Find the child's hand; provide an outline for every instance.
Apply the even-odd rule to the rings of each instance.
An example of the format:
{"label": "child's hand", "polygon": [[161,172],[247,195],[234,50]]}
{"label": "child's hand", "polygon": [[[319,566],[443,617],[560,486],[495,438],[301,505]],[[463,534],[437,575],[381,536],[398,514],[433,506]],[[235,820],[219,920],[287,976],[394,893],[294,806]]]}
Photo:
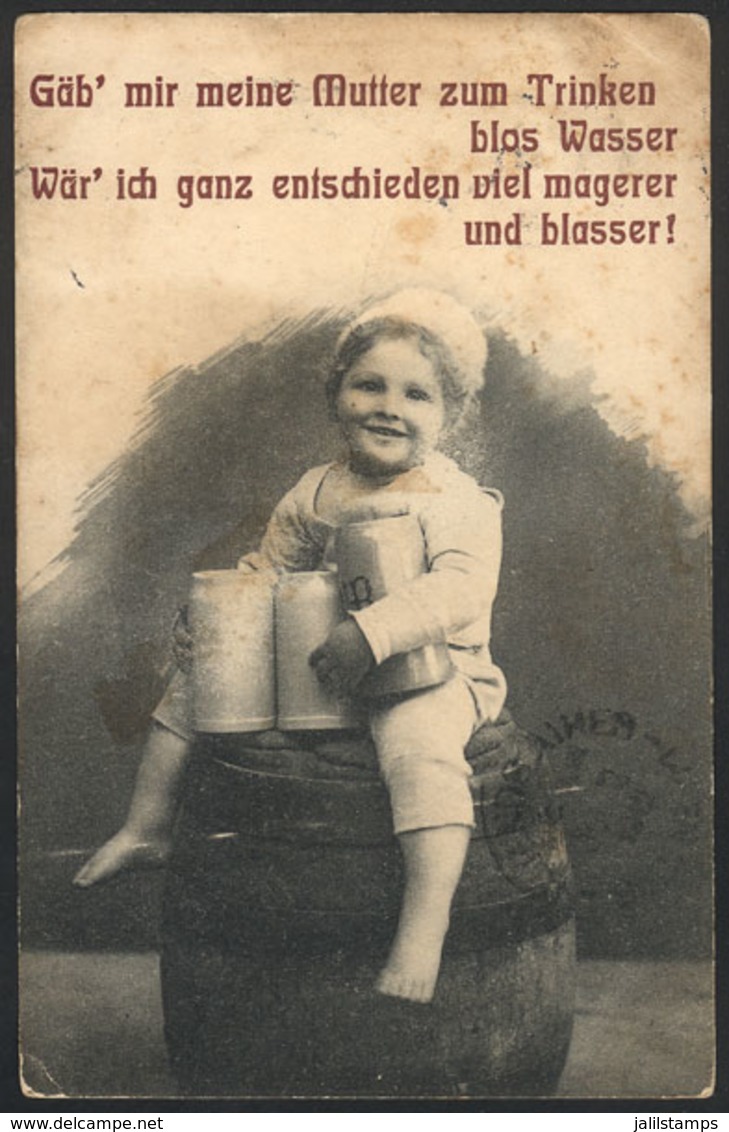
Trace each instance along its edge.
{"label": "child's hand", "polygon": [[170,844],[166,838],[157,838],[153,840],[142,840],[124,826],[120,831],[101,847],[78,872],[73,879],[74,886],[85,888],[100,882],[109,880],[118,873],[131,867],[158,866],[163,864],[169,854]]}
{"label": "child's hand", "polygon": [[312,652],[309,661],[322,685],[330,692],[336,695],[347,695],[353,691],[372,666],[374,660],[369,644],[353,618],[348,618],[334,628],[325,642]]}
{"label": "child's hand", "polygon": [[193,640],[189,628],[187,607],[183,606],[178,612],[173,628],[173,655],[178,668],[184,673],[188,673],[192,670],[193,656]]}

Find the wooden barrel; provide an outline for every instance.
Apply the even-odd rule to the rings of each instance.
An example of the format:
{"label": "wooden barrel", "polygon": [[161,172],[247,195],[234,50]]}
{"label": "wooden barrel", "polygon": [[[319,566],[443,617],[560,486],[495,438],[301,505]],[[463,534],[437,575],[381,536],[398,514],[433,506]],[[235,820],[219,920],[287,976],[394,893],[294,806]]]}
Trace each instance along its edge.
{"label": "wooden barrel", "polygon": [[199,744],[189,778],[186,802],[168,875],[163,916],[162,984],[166,1034],[172,1065],[183,1090],[197,1095],[326,1095],[441,1096],[546,1095],[555,1088],[567,1053],[573,1016],[574,938],[568,860],[543,754],[506,716],[497,724],[483,727],[468,746],[477,825],[455,902],[436,995],[432,1005],[407,1003],[376,994],[372,988],[394,932],[402,886],[400,852],[392,834],[388,797],[378,777],[370,743],[310,733],[294,737],[303,745],[272,750],[252,745],[250,736],[208,738]]}

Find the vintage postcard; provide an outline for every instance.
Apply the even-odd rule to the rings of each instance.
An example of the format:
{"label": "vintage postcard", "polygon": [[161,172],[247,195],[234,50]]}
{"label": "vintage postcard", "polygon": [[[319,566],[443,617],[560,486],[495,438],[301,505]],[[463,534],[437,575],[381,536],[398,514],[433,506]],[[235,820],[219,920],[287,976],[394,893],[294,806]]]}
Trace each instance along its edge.
{"label": "vintage postcard", "polygon": [[21,1082],[28,1096],[709,1097],[713,1089],[710,513],[710,33],[694,13],[164,13],[30,13],[16,23],[17,405],[22,843]]}

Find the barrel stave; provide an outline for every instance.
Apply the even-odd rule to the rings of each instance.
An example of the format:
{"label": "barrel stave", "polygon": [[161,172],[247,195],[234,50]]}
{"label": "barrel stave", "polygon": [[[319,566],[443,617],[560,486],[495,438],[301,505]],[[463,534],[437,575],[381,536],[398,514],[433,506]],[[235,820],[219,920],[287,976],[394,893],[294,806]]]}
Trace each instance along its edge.
{"label": "barrel stave", "polygon": [[189,778],[186,803],[169,869],[164,911],[163,986],[166,1032],[172,1063],[184,1089],[208,1095],[302,1095],[445,1096],[544,1095],[555,1087],[569,1044],[573,1012],[574,940],[569,864],[546,764],[538,748],[508,721],[481,734],[471,749],[476,824],[466,866],[456,897],[435,1002],[426,1006],[385,998],[372,989],[394,933],[402,888],[402,868],[386,795],[366,747],[337,765],[335,744],[321,760],[310,735],[305,749],[260,750],[249,739],[217,738],[199,746]]}

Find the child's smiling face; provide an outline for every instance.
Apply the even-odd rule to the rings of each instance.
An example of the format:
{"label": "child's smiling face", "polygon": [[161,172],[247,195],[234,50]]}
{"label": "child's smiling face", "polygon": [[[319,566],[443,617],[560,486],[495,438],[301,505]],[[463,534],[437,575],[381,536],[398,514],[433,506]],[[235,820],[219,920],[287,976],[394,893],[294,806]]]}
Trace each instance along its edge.
{"label": "child's smiling face", "polygon": [[350,467],[361,474],[372,476],[398,474],[422,463],[427,453],[436,446],[445,422],[445,405],[439,376],[432,362],[421,353],[415,340],[410,338],[382,338],[358,358],[344,375],[335,402],[336,416],[349,449]]}

